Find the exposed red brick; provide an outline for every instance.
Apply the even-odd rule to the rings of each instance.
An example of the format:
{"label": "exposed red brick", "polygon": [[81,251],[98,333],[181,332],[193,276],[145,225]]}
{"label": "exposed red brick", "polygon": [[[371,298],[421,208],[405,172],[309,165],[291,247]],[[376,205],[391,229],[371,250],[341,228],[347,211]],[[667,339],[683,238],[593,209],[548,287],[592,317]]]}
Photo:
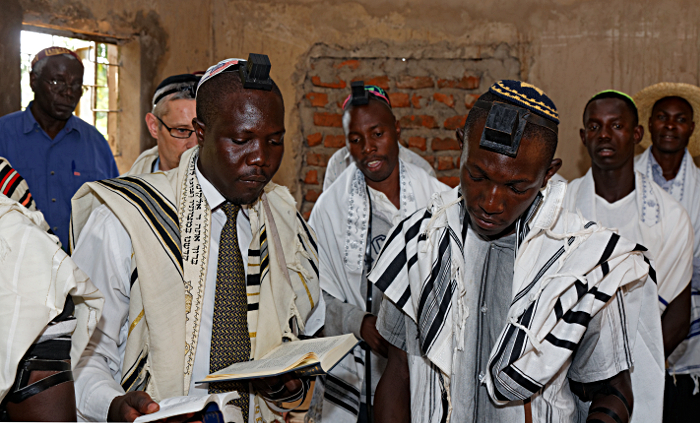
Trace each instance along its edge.
{"label": "exposed red brick", "polygon": [[344,135],[326,135],[325,139],[324,140],[324,145],[325,147],[336,148],[340,148],[345,146],[346,144],[346,139]]}
{"label": "exposed red brick", "polygon": [[314,113],[314,124],[318,126],[333,127],[342,127],[342,115],[333,113],[322,112]]}
{"label": "exposed red brick", "polygon": [[347,85],[345,81],[340,79],[336,76],[336,82],[323,82],[319,76],[313,76],[311,79],[313,85],[320,87],[329,88],[344,89]]}
{"label": "exposed red brick", "polygon": [[433,93],[433,98],[437,101],[442,103],[448,106],[449,107],[454,108],[455,104],[454,96],[441,93]]}
{"label": "exposed red brick", "polygon": [[405,93],[400,93],[389,93],[389,97],[392,107],[397,108],[402,108],[410,106],[410,102],[409,95]]}
{"label": "exposed red brick", "polygon": [[359,68],[360,64],[359,60],[351,59],[352,60],[348,60],[341,62],[341,63],[334,66],[337,70],[345,66],[353,70],[355,70]]}
{"label": "exposed red brick", "polygon": [[456,168],[460,168],[461,159],[461,155],[456,158]]}
{"label": "exposed red brick", "polygon": [[460,184],[460,178],[455,176],[441,176],[443,177],[438,177],[438,180],[453,188]]}
{"label": "exposed red brick", "polygon": [[309,147],[313,147],[318,145],[322,143],[323,138],[323,134],[319,133],[315,133],[308,136],[307,137],[307,144]]}
{"label": "exposed red brick", "polygon": [[323,93],[312,92],[308,93],[307,93],[305,97],[309,100],[312,106],[317,107],[325,107],[328,102],[328,98],[327,94]]}
{"label": "exposed red brick", "polygon": [[424,97],[413,94],[411,98],[411,102],[413,106],[413,108],[417,109],[421,109],[420,100]]}
{"label": "exposed red brick", "polygon": [[402,128],[413,129],[424,127],[432,129],[438,127],[434,117],[426,115],[408,115],[400,118],[400,124]]}
{"label": "exposed red brick", "polygon": [[318,185],[318,171],[316,170],[311,170],[306,173],[306,175],[304,179],[304,183],[312,185]]}
{"label": "exposed red brick", "polygon": [[441,156],[437,157],[437,170],[449,170],[454,168],[454,164],[453,160],[451,156]]}
{"label": "exposed red brick", "polygon": [[434,82],[432,78],[428,76],[413,77],[409,76],[401,76],[396,82],[396,87],[403,89],[412,89],[431,88],[434,86]]}
{"label": "exposed red brick", "polygon": [[473,107],[479,96],[480,95],[474,94],[466,94],[465,97],[465,105],[467,109],[471,109]]}
{"label": "exposed red brick", "polygon": [[302,214],[303,218],[307,221],[309,220],[312,210],[309,210],[303,213]]}
{"label": "exposed red brick", "polygon": [[376,76],[378,77],[369,78],[359,77],[353,78],[352,82],[359,81],[364,81],[364,85],[375,85],[386,90],[389,89],[389,85],[390,79],[386,76]]}
{"label": "exposed red brick", "polygon": [[309,190],[304,197],[306,201],[312,202],[316,202],[321,193],[315,190]]}
{"label": "exposed red brick", "polygon": [[443,125],[445,129],[449,129],[454,130],[459,128],[463,128],[466,122],[467,115],[457,115],[459,116],[454,116],[447,119],[445,121]]}
{"label": "exposed red brick", "polygon": [[434,167],[435,165],[435,157],[431,155],[423,156],[423,158],[429,163],[431,167]]}
{"label": "exposed red brick", "polygon": [[307,164],[310,166],[316,166],[323,167],[327,166],[328,156],[323,154],[318,154],[310,152],[308,153],[307,154]]}
{"label": "exposed red brick", "polygon": [[456,150],[460,150],[459,144],[456,139],[448,138],[434,138],[431,143],[431,148],[433,151]]}
{"label": "exposed red brick", "polygon": [[438,88],[456,88],[470,90],[479,88],[480,82],[480,77],[476,76],[465,76],[458,80],[454,80],[438,79]]}
{"label": "exposed red brick", "polygon": [[426,151],[426,139],[423,137],[410,137],[408,140],[408,147],[416,148],[423,151]]}

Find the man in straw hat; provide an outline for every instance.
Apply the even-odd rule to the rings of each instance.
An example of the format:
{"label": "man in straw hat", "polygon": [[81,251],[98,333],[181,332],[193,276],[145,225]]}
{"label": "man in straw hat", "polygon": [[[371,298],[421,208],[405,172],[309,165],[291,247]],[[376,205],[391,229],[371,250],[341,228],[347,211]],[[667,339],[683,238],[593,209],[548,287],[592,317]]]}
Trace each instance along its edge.
{"label": "man in straw hat", "polygon": [[[427,206],[433,193],[448,190],[448,186],[442,183],[419,167],[403,160],[399,148],[401,129],[392,109],[387,93],[379,87],[365,85],[361,81],[352,83],[352,94],[347,97],[343,105],[343,124],[347,147],[353,161],[334,183],[324,191],[314,206],[309,222],[316,232],[319,240],[320,283],[327,305],[324,332],[326,336],[353,333],[365,342],[371,351],[357,348],[354,353],[364,361],[364,365],[352,355],[347,356],[344,365],[339,366],[325,378],[325,396],[329,398],[323,405],[323,419],[335,422],[358,422],[358,412],[361,421],[371,421],[371,407],[375,389],[386,363],[386,342],[376,330],[376,316],[381,306],[382,292],[367,283],[367,275],[378,255],[391,227],[420,208]],[[353,385],[357,390],[347,389],[347,385]]]}
{"label": "man in straw hat", "polygon": [[267,56],[251,55],[251,60],[227,59],[208,69],[197,88],[197,117],[193,122],[199,145],[184,153],[176,169],[86,184],[74,197],[72,223],[73,257],[106,296],[106,311],[81,361],[76,377],[78,413],[85,420],[132,421],[139,416],[159,410],[155,401],[182,395],[198,396],[237,390],[241,397],[236,401],[246,422],[271,422],[281,418],[278,412],[281,403],[303,399],[310,381],[261,379],[253,383],[222,383],[196,384],[208,374],[238,362],[258,359],[285,340],[295,340],[300,335],[317,331],[323,321],[310,322],[314,308],[324,310],[319,295],[316,237],[304,221],[287,189],[270,182],[280,165],[284,151],[284,104],[280,90],[269,77],[270,64]]}
{"label": "man in straw hat", "polygon": [[31,62],[30,85],[35,97],[24,111],[19,111],[0,118],[0,156],[6,158],[25,179],[31,188],[38,209],[42,211],[53,232],[57,235],[64,247],[68,246],[71,198],[84,183],[101,179],[116,177],[119,173],[110,146],[96,128],[72,114],[83,94],[83,63],[74,51],[60,47],[50,47],[39,52]]}
{"label": "man in straw hat", "polygon": [[[633,351],[634,364],[631,375],[635,404],[632,422],[659,422],[662,418],[664,383],[664,360],[688,334],[690,307],[690,282],[692,273],[693,233],[689,217],[681,205],[667,193],[644,175],[634,170],[634,150],[645,130],[638,122],[637,108],[630,96],[617,91],[607,90],[594,95],[585,106],[580,137],[591,158],[592,166],[585,176],[570,182],[563,207],[573,212],[579,212],[587,219],[600,222],[604,226],[616,229],[620,235],[647,248],[653,257],[657,285],[647,284],[645,290],[626,290],[625,305],[628,309],[636,307],[646,311],[640,315],[639,327],[645,328],[638,332]],[[659,314],[652,313],[658,308]]]}
{"label": "man in straw hat", "polygon": [[389,344],[387,366],[376,392],[376,420],[383,422],[527,422],[628,421],[634,405],[629,374],[633,359],[630,355],[639,310],[624,310],[619,288],[631,289],[641,284],[652,284],[644,254],[635,243],[561,208],[567,184],[550,180],[563,163],[554,157],[558,138],[558,114],[552,100],[537,87],[518,81],[499,81],[478,99],[457,136],[462,145],[461,184],[455,189],[435,195],[427,208],[418,211],[391,230],[369,278],[385,295],[376,327]]}
{"label": "man in straw hat", "polygon": [[700,412],[699,378],[700,373],[700,171],[691,158],[700,154],[700,132],[695,131],[695,123],[700,112],[700,88],[694,85],[679,83],[659,83],[646,88],[633,96],[639,109],[640,123],[648,125],[648,132],[642,140],[641,145],[648,148],[635,159],[635,169],[644,174],[659,185],[682,205],[688,213],[694,230],[693,267],[691,294],[691,327],[686,339],[669,358],[664,411],[664,420],[669,421],[685,421],[696,418]]}
{"label": "man in straw hat", "polygon": [[157,142],[156,146],[145,151],[134,162],[127,175],[135,175],[159,171],[166,171],[177,167],[183,153],[196,145],[197,141],[192,124],[193,120],[196,116],[196,108],[195,91],[201,77],[193,74],[181,74],[167,77],[158,85],[152,99],[152,111],[146,114],[145,120],[150,134]]}

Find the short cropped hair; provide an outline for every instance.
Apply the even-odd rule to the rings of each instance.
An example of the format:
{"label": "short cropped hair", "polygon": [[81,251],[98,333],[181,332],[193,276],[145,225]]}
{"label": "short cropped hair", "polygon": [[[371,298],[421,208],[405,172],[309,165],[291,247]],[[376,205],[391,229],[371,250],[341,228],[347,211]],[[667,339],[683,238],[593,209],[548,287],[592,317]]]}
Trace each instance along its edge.
{"label": "short cropped hair", "polygon": [[[608,99],[618,99],[624,102],[626,106],[632,114],[633,118],[633,127],[638,126],[639,122],[639,117],[638,110],[634,101],[627,96],[617,92],[613,91],[604,91],[604,92],[597,94],[590,99],[586,104],[584,108],[583,119],[585,119],[585,114],[589,105],[595,100]],[[585,120],[583,123],[585,124]]]}
{"label": "short cropped hair", "polygon": [[43,58],[33,65],[34,66],[31,71],[38,77],[40,77],[49,59],[53,57],[66,57],[76,61],[78,61],[78,59],[72,55],[67,53],[58,55],[48,56]]}
{"label": "short cropped hair", "polygon": [[[245,90],[238,72],[223,72],[209,80],[200,86],[197,92],[196,114],[198,119],[206,125],[213,121],[213,118],[217,113],[220,108],[220,102],[223,97],[228,94]],[[273,80],[272,85],[272,92],[276,94],[283,100],[282,93],[277,85]]]}
{"label": "short cropped hair", "polygon": [[[542,143],[549,162],[554,158],[558,143],[558,135],[549,129],[527,122],[522,138],[534,138],[539,139]],[[467,117],[464,129],[464,143],[468,142],[470,130],[475,126],[476,122],[487,117],[488,111],[478,107],[473,107]],[[497,96],[487,91],[479,97],[479,100],[490,101],[496,101],[521,107],[519,105]]]}
{"label": "short cropped hair", "polygon": [[693,120],[694,114],[694,110],[692,106],[685,98],[678,96],[668,96],[660,99],[655,102],[652,108],[652,110],[661,102],[668,99],[677,99],[681,101],[686,104],[689,108],[691,112],[691,120]]}

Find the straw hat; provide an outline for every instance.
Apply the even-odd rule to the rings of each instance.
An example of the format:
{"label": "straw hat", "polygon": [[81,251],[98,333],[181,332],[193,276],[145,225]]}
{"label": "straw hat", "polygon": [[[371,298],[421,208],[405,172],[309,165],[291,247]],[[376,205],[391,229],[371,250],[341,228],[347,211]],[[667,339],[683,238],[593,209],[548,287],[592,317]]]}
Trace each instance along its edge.
{"label": "straw hat", "polygon": [[689,141],[688,149],[692,157],[700,155],[700,87],[694,85],[683,83],[678,83],[662,82],[645,88],[639,92],[633,97],[638,109],[639,115],[639,121],[645,130],[643,139],[639,145],[645,149],[652,145],[648,124],[654,104],[662,98],[675,96],[683,98],[689,102],[693,109],[694,113],[693,119],[697,125]]}

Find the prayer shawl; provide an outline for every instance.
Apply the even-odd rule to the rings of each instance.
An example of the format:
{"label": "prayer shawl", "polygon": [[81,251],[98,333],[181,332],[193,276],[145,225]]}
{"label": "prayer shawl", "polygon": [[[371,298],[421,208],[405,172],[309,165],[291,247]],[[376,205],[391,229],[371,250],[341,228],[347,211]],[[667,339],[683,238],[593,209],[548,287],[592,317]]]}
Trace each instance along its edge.
{"label": "prayer shawl", "polygon": [[[516,257],[513,280],[513,300],[508,312],[508,321],[490,355],[484,382],[492,399],[499,404],[534,397],[560,408],[556,392],[567,387],[566,368],[592,317],[614,296],[619,287],[645,280],[650,269],[639,247],[592,222],[586,222],[579,216],[560,210],[567,184],[551,180],[542,193],[541,201],[516,223]],[[464,297],[471,294],[463,279],[467,265],[480,265],[465,262],[462,236],[464,209],[458,188],[435,195],[428,209],[417,212],[392,230],[368,279],[418,325],[420,351],[425,355],[409,360],[411,387],[411,413],[413,421],[428,422],[449,421],[454,396],[461,394],[450,390],[453,358],[456,350],[464,350],[463,322],[471,315],[464,305]],[[533,421],[547,421],[547,407],[541,407],[533,400]]]}
{"label": "prayer shawl", "polygon": [[133,164],[129,170],[124,176],[140,175],[141,174],[152,173],[154,170],[154,166],[159,157],[158,146],[156,146],[146,150],[141,153]]}
{"label": "prayer shawl", "polygon": [[[122,368],[122,385],[125,391],[144,390],[157,400],[188,394],[198,338],[209,253],[211,211],[202,192],[195,170],[199,151],[196,147],[184,153],[177,169],[132,177],[125,177],[85,184],[74,197],[71,236],[71,246],[75,246],[90,213],[101,204],[107,204],[129,233],[133,249],[128,338]],[[316,238],[297,211],[293,199],[286,188],[271,183],[266,186],[260,199],[248,207],[253,239],[248,250],[247,285],[249,326],[252,359],[258,359],[285,340],[295,341],[319,299]],[[273,422],[279,416],[270,410],[263,399],[258,396],[255,401],[255,421]]]}
{"label": "prayer shawl", "polygon": [[[370,207],[364,174],[352,163],[319,198],[310,217],[309,224],[316,232],[319,239],[320,280],[321,288],[338,299],[365,309],[365,292],[361,292],[361,284],[365,261],[365,256]],[[342,364],[329,374],[319,387],[326,386],[322,417],[317,415],[315,421],[344,422],[356,422],[359,411],[361,386],[364,381],[364,354],[358,346],[355,352],[345,358]],[[448,190],[448,186],[440,182],[419,167],[399,159],[400,195],[401,202],[399,212],[401,221],[428,204],[433,193]],[[325,335],[340,335],[338,332]]]}
{"label": "prayer shawl", "polygon": [[[660,187],[642,174],[635,171],[635,202],[637,209],[637,227],[643,238],[637,241],[649,249],[649,255],[653,257],[657,280],[657,300],[653,300],[659,307],[658,318],[650,313],[641,313],[636,340],[633,351],[634,367],[631,371],[631,376],[635,405],[635,409],[630,422],[658,422],[662,419],[665,370],[663,340],[659,318],[663,313],[667,306],[689,283],[692,273],[692,228],[687,214],[681,205]],[[597,221],[595,185],[591,169],[584,176],[569,183],[565,201],[565,208],[572,212],[578,212],[587,219]],[[639,291],[625,292],[625,303],[628,308],[648,310],[644,303],[652,303]],[[624,232],[621,236],[633,236]],[[600,224],[607,226],[607,221]]]}
{"label": "prayer shawl", "polygon": [[[7,159],[0,157],[0,193],[11,199],[16,201],[25,207],[32,211],[36,211],[36,205],[30,192],[26,181],[11,165]],[[50,229],[43,219],[41,224],[45,226],[45,230]]]}
{"label": "prayer shawl", "polygon": [[[685,209],[688,213],[694,230],[694,261],[695,273],[700,265],[700,170],[695,164],[687,148],[681,166],[669,192]],[[700,374],[700,276],[696,272],[693,276],[693,283],[691,295],[691,328],[687,338],[674,351],[668,358],[669,373],[690,374],[696,382],[695,393],[700,392],[698,381]],[[643,153],[635,158],[635,169],[645,175],[649,181],[653,181],[651,147],[646,149]]]}
{"label": "prayer shawl", "polygon": [[71,338],[71,363],[74,368],[99,320],[104,301],[102,296],[89,279],[60,247],[56,237],[45,232],[43,228],[46,224],[40,212],[30,211],[15,201],[0,194],[0,323],[0,396],[0,400],[6,396],[14,382],[18,364],[31,345],[36,341],[50,322],[62,312],[68,295],[72,296],[75,306],[76,327]]}

